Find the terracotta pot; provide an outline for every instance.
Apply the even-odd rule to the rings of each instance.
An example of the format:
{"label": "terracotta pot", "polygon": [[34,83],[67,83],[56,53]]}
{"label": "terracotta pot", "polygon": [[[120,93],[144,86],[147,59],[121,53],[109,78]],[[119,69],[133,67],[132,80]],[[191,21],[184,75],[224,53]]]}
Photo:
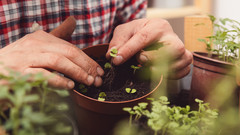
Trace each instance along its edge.
{"label": "terracotta pot", "polygon": [[[211,99],[210,100],[210,95],[220,82],[223,78],[233,82],[233,85],[236,86],[235,76],[235,72],[229,72],[236,68],[235,67],[234,64],[214,59],[217,58],[217,55],[213,55],[213,58],[209,58],[207,53],[203,52],[193,52],[193,60],[194,58],[193,65],[193,70],[191,86],[190,97],[190,103],[193,107],[197,107],[194,101],[195,99],[196,98],[210,102],[211,105],[215,107],[219,103],[215,103],[218,102]],[[226,89],[226,93],[230,93],[230,90]],[[235,92],[239,91],[235,90],[233,94],[239,95]]]}
{"label": "terracotta pot", "polygon": [[[118,122],[124,118],[128,117],[128,114],[121,109],[124,107],[132,107],[137,104],[137,103],[146,101],[146,97],[149,97],[160,85],[162,81],[162,76],[157,82],[154,89],[149,93],[139,98],[131,100],[118,102],[104,101],[100,101],[96,99],[86,96],[80,93],[75,90],[71,91],[71,99],[72,97],[74,104],[75,102],[75,110],[78,121],[80,132],[85,135],[105,135],[112,134],[112,130],[117,122]],[[95,57],[101,57],[105,56],[106,53],[108,48],[108,44],[101,44],[103,45],[98,45],[90,47],[89,47],[83,50],[87,55]]]}

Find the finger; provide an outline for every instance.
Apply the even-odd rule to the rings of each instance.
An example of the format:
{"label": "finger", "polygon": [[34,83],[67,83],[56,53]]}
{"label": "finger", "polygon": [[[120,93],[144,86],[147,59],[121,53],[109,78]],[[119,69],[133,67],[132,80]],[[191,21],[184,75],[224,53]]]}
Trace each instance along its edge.
{"label": "finger", "polygon": [[104,73],[104,71],[98,63],[97,63],[87,55],[81,50],[77,48],[71,46],[67,46],[63,44],[58,44],[56,48],[53,47],[56,45],[49,46],[45,45],[41,46],[42,50],[44,50],[44,52],[50,52],[65,56],[67,58],[80,67],[84,70],[89,74],[93,76],[94,77],[98,76],[102,76]]}
{"label": "finger", "polygon": [[83,83],[87,85],[92,85],[94,82],[94,78],[93,76],[88,74],[87,72],[77,65],[65,57],[61,55],[57,54],[49,53],[41,53],[39,54],[35,54],[35,57],[28,57],[27,61],[30,62],[30,68],[42,68],[51,69],[57,71],[66,75],[79,82]]}
{"label": "finger", "polygon": [[[171,55],[173,59],[177,59],[181,57],[185,52],[186,49],[185,48],[183,43],[178,36],[174,33],[170,34],[168,34],[161,37],[159,41],[159,42],[163,44],[165,48],[164,48],[166,52],[170,54],[168,55]],[[159,50],[163,49],[161,48],[157,49]]]}
{"label": "finger", "polygon": [[129,25],[131,24],[127,23],[126,24],[117,26],[114,31],[112,40],[110,41],[108,50],[106,54],[106,58],[110,59],[108,58],[110,58],[110,53],[111,49],[116,48],[117,50],[127,42],[134,34],[134,27],[130,27]]}
{"label": "finger", "polygon": [[[84,69],[84,70],[90,74],[95,77],[98,76],[102,76],[104,73],[103,69],[93,60],[88,56],[81,50],[75,46],[63,40],[57,38],[51,35],[41,31],[37,31],[36,33],[39,37],[39,39],[36,39],[36,36],[32,35],[28,35],[28,37],[25,37],[30,39],[29,44],[29,46],[25,48],[33,49],[29,51],[31,51],[51,53],[56,53],[60,55],[62,55],[66,57],[77,65]],[[47,45],[45,40],[45,38],[49,40],[49,38],[50,36],[51,38],[50,39],[52,39]],[[38,42],[35,41],[37,40]],[[39,40],[40,38],[40,42]],[[34,45],[34,49],[33,47]],[[36,48],[37,46],[37,50]]]}
{"label": "finger", "polygon": [[184,76],[188,75],[191,69],[190,65],[182,69],[177,71],[173,71],[169,73],[168,79],[174,79],[174,80],[183,78]]}
{"label": "finger", "polygon": [[147,51],[141,50],[136,56],[136,57],[139,63],[143,64],[152,63],[167,62],[171,61],[172,60],[172,56],[170,55],[169,50],[168,48],[164,46],[165,47],[160,48],[162,49],[156,50]]}
{"label": "finger", "polygon": [[133,35],[127,42],[118,49],[118,56],[114,58],[113,59],[113,63],[116,65],[118,65],[124,62],[134,55],[135,54],[150,44],[156,42],[162,35],[162,31],[153,27],[157,27],[157,23],[155,23],[149,24],[147,26],[147,24],[140,30]]}
{"label": "finger", "polygon": [[76,27],[76,21],[74,17],[72,16],[69,17],[65,20],[64,21],[61,25],[51,31],[50,34],[51,34],[59,38],[66,40],[70,39],[72,34]]}
{"label": "finger", "polygon": [[74,82],[69,79],[59,75],[52,73],[49,71],[45,69],[39,68],[28,68],[24,70],[24,73],[27,74],[34,74],[41,73],[46,77],[48,78],[48,84],[53,87],[55,88],[68,89],[73,89],[74,87]]}
{"label": "finger", "polygon": [[188,66],[192,63],[193,58],[192,53],[187,50],[186,50],[185,54],[180,57],[181,58],[174,61],[176,62],[172,62],[174,63],[170,66],[170,69],[175,70],[177,71],[182,69]]}

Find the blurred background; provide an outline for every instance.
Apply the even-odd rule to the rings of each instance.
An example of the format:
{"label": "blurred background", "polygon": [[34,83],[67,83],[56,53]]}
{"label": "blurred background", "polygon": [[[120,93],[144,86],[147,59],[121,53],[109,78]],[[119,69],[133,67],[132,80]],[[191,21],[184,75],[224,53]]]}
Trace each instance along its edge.
{"label": "blurred background", "polygon": [[[147,17],[150,18],[154,18],[158,17],[162,18],[167,19],[172,26],[174,30],[183,42],[184,42],[184,16],[201,15],[205,14],[207,15],[211,14],[218,18],[230,18],[235,20],[240,21],[240,14],[239,16],[240,7],[239,9],[240,1],[234,0],[148,0],[148,6]],[[168,90],[170,90],[174,95],[174,93],[178,93],[182,90],[190,90],[191,78],[192,74],[190,73],[189,75],[180,80],[173,80],[169,81]]]}

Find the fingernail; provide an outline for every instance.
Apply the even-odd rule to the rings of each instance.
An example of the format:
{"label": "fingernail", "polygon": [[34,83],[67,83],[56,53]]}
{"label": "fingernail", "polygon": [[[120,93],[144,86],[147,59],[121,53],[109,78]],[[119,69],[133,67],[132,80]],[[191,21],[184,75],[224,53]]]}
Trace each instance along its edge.
{"label": "fingernail", "polygon": [[98,75],[102,76],[104,73],[103,69],[99,67],[97,67],[97,71]]}
{"label": "fingernail", "polygon": [[88,83],[88,85],[92,85],[94,83],[94,79],[93,76],[89,75],[87,79]]}
{"label": "fingernail", "polygon": [[68,84],[67,85],[69,89],[70,89],[74,88],[74,84],[75,85],[73,81],[68,81]]}
{"label": "fingernail", "polygon": [[101,86],[102,85],[102,81],[101,77],[97,76],[95,79],[94,85],[97,87]]}
{"label": "fingernail", "polygon": [[143,61],[141,62],[145,63],[149,60],[148,59],[145,55],[140,55],[140,61]]}
{"label": "fingernail", "polygon": [[113,59],[113,63],[116,65],[118,65],[122,63],[123,59],[123,57],[118,55],[119,56],[117,56]]}

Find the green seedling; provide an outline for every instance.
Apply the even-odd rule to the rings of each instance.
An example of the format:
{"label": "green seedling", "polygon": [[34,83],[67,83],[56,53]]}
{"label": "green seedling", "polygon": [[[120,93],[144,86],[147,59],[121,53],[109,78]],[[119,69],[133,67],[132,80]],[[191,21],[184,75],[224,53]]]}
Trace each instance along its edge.
{"label": "green seedling", "polygon": [[[206,38],[204,39],[198,39],[198,41],[202,42],[206,45],[206,49],[208,52],[209,57],[211,57],[213,53],[217,54],[222,61],[230,62],[234,62],[239,56],[238,51],[237,51],[240,47],[239,39],[240,35],[240,22],[228,18],[218,19],[214,18],[216,17],[209,15],[211,22],[212,20],[213,27],[213,31],[211,36],[204,37]],[[212,49],[211,45],[215,45],[214,46]]]}
{"label": "green seedling", "polygon": [[148,103],[140,103],[132,108],[128,107],[122,109],[130,114],[129,120],[130,126],[133,119],[133,116],[135,116],[135,120],[139,120],[144,115],[147,119],[147,126],[151,128],[154,132],[154,135],[162,134],[163,135],[167,134],[172,135],[177,135],[175,134],[181,135],[186,134],[187,131],[189,135],[196,135],[200,133],[205,133],[207,134],[211,132],[211,127],[214,126],[214,122],[212,122],[218,118],[218,111],[214,110],[209,107],[209,103],[205,103],[201,100],[197,99],[195,100],[198,104],[199,105],[199,109],[195,111],[196,110],[190,110],[190,106],[183,107],[177,106],[169,106],[170,102],[169,102],[167,97],[163,96],[162,96],[157,99],[151,98],[150,100],[151,104],[151,108],[147,108]]}
{"label": "green seedling", "polygon": [[105,62],[104,68],[107,69],[107,68],[111,69],[112,66],[111,65],[108,61],[106,64]]}
{"label": "green seedling", "polygon": [[110,56],[115,57],[117,56],[118,50],[116,48],[112,48],[114,49],[111,49]]}
{"label": "green seedling", "polygon": [[105,97],[107,96],[105,92],[100,92],[98,98],[99,101],[105,101]]}
{"label": "green seedling", "polygon": [[134,71],[133,72],[135,75],[136,70],[140,69],[142,67],[139,66],[131,65],[131,67]]}
{"label": "green seedling", "polygon": [[[72,130],[71,120],[63,119],[58,119],[63,117],[63,113],[69,109],[68,104],[61,99],[64,97],[70,96],[69,95],[68,91],[60,89],[50,87],[48,83],[48,78],[41,74],[31,74],[23,75],[17,72],[9,70],[9,74],[7,76],[0,73],[0,80],[9,83],[6,85],[2,84],[0,88],[0,100],[8,102],[1,102],[0,107],[0,135],[2,133],[5,135],[28,135],[36,133],[41,135],[52,134],[50,135],[59,134],[71,134]],[[3,108],[7,107],[7,111]]]}
{"label": "green seedling", "polygon": [[80,84],[78,87],[81,93],[86,93],[88,90],[85,86],[84,84]]}
{"label": "green seedling", "polygon": [[128,93],[132,93],[130,94],[136,93],[137,90],[135,89],[127,88],[124,90]]}

